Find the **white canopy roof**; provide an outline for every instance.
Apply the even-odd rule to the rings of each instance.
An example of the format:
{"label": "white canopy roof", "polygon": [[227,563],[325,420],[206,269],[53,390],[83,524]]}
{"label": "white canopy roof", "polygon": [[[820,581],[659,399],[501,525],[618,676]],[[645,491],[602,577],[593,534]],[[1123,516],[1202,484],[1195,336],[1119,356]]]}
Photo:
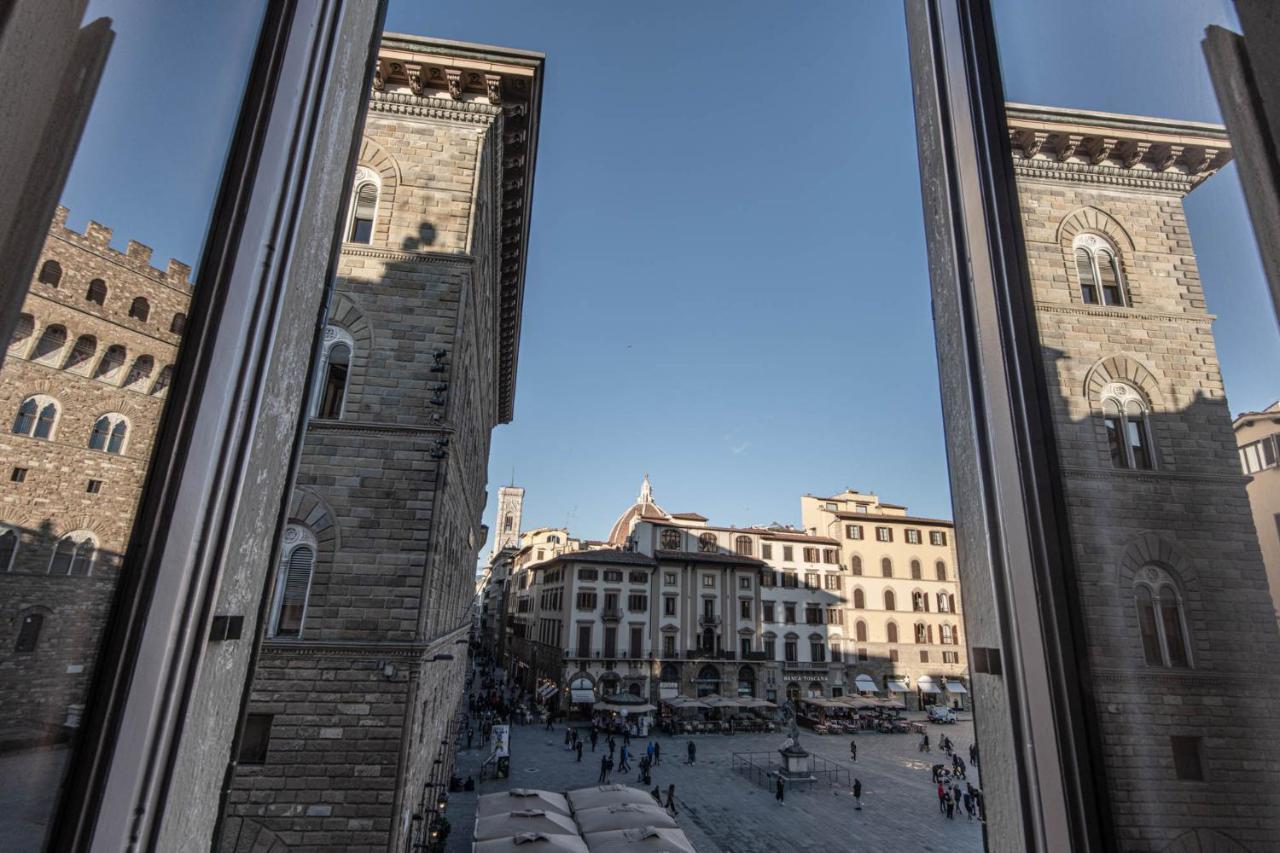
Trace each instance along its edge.
{"label": "white canopy roof", "polygon": [[887,684],[887,690],[891,692],[904,693],[910,692],[910,689],[903,680],[890,680]]}
{"label": "white canopy roof", "polygon": [[574,817],[584,835],[618,829],[628,829],[653,826],[660,828],[677,828],[677,824],[664,808],[658,807],[650,797],[648,804],[626,803],[584,809],[576,811]]}
{"label": "white canopy roof", "polygon": [[590,833],[585,838],[591,853],[696,853],[695,849],[682,830],[676,829],[647,826],[637,828]]}
{"label": "white canopy roof", "polygon": [[513,811],[535,809],[554,812],[566,816],[571,814],[569,803],[563,794],[537,789],[512,788],[506,791],[478,796],[477,813],[478,818],[508,813]]}
{"label": "white canopy roof", "polygon": [[855,685],[860,692],[877,692],[878,688],[874,680],[869,675],[863,674],[858,674],[855,679]]}
{"label": "white canopy roof", "polygon": [[472,853],[590,853],[586,844],[578,835],[560,834],[526,833],[524,834],[477,842],[473,844]]}
{"label": "white canopy roof", "polygon": [[941,693],[941,690],[930,676],[920,676],[917,680],[917,685],[920,691],[924,693],[937,694]]}
{"label": "white canopy roof", "polygon": [[642,789],[623,784],[609,784],[568,791],[567,798],[575,814],[585,809],[627,803],[646,805],[653,805],[654,801],[651,795]]}
{"label": "white canopy roof", "polygon": [[480,841],[504,838],[525,833],[535,832],[549,835],[564,834],[574,835],[577,831],[576,826],[570,817],[538,809],[530,809],[494,815],[477,819],[473,839]]}
{"label": "white canopy roof", "polygon": [[964,684],[960,682],[951,680],[947,680],[945,683],[945,688],[949,693],[960,694],[968,693],[968,691]]}

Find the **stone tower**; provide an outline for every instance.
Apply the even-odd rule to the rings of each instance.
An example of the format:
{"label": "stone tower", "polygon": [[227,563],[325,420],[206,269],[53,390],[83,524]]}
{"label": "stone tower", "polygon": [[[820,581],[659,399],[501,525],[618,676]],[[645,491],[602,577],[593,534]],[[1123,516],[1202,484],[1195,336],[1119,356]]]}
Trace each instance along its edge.
{"label": "stone tower", "polygon": [[494,541],[491,558],[505,548],[518,546],[520,537],[522,506],[525,489],[512,485],[500,488],[494,531]]}
{"label": "stone tower", "polygon": [[313,371],[316,386],[265,634],[257,660],[221,845],[222,850],[416,849],[429,843],[451,768],[455,717],[463,692],[477,553],[481,546],[491,429],[512,415],[542,72],[541,54],[386,34],[381,44],[320,361]]}
{"label": "stone tower", "polygon": [[1232,430],[1212,330],[1183,207],[1183,198],[1230,159],[1229,142],[1221,128],[1210,125],[1035,107],[1010,106],[1010,130],[1035,306],[1064,484],[1102,761],[1118,846],[1126,850],[1273,850],[1280,828],[1280,745],[1277,740],[1280,643]]}

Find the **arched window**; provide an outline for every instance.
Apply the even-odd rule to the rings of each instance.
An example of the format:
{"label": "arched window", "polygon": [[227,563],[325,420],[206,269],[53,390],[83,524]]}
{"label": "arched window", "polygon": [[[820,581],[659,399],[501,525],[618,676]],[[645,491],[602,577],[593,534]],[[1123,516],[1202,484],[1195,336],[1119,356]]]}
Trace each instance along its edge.
{"label": "arched window", "polygon": [[940,643],[948,645],[953,644],[957,641],[954,635],[952,626],[949,624],[944,624],[940,626]]}
{"label": "arched window", "polygon": [[28,342],[34,332],[35,323],[33,315],[26,313],[21,313],[9,343],[9,349],[13,351],[18,351]]}
{"label": "arched window", "polygon": [[104,280],[95,278],[91,281],[88,287],[85,297],[87,301],[94,303],[100,306],[104,305],[107,294],[107,286]]}
{"label": "arched window", "polygon": [[935,568],[936,580],[943,581],[947,580],[947,571],[945,562],[939,559],[935,564]]}
{"label": "arched window", "polygon": [[949,595],[944,591],[939,591],[936,596],[937,602],[937,612],[949,612],[951,609]]}
{"label": "arched window", "polygon": [[156,380],[151,389],[150,395],[159,395],[166,391],[171,383],[173,370],[172,366],[166,365],[159,373]]}
{"label": "arched window", "polygon": [[58,576],[87,576],[91,574],[97,551],[97,542],[94,536],[87,531],[77,531],[64,535],[55,545],[47,574]]}
{"label": "arched window", "polygon": [[103,451],[112,454],[122,454],[127,436],[128,424],[123,415],[116,413],[108,413],[98,418],[95,422],[89,441],[89,449]]}
{"label": "arched window", "polygon": [[867,624],[862,620],[858,620],[855,624],[855,637],[857,642],[867,642]]}
{"label": "arched window", "polygon": [[12,528],[4,528],[0,534],[0,571],[7,572],[12,571],[18,551],[20,542],[17,531]]}
{"label": "arched window", "polygon": [[735,537],[735,554],[742,556],[751,556],[753,551],[751,538],[746,535]]}
{"label": "arched window", "polygon": [[65,326],[55,324],[45,327],[31,355],[32,360],[53,364],[58,363],[58,357],[67,340],[67,332]]}
{"label": "arched window", "polygon": [[55,287],[59,285],[62,275],[62,266],[56,261],[47,259],[41,267],[38,277],[39,282]]}
{"label": "arched window", "polygon": [[1094,234],[1080,234],[1074,240],[1074,256],[1081,298],[1085,304],[1099,304],[1107,306],[1124,306],[1128,304],[1117,252],[1106,240]]}
{"label": "arched window", "polygon": [[741,666],[738,672],[738,697],[753,697],[755,694],[755,676],[753,668],[749,666]]}
{"label": "arched window", "polygon": [[1144,567],[1135,588],[1138,621],[1145,659],[1149,665],[1182,668],[1190,667],[1189,645],[1181,598],[1171,577],[1161,567],[1150,565]]}
{"label": "arched window", "polygon": [[915,644],[928,644],[931,639],[929,630],[929,626],[923,623],[916,623],[914,626]]}
{"label": "arched window", "polygon": [[851,571],[854,576],[861,576],[863,573],[863,569],[862,558],[858,555],[854,555],[851,560]]}
{"label": "arched window", "polygon": [[914,590],[911,595],[912,609],[915,612],[929,612],[928,600],[928,596],[923,592],[919,590]]}
{"label": "arched window", "polygon": [[855,588],[853,592],[853,607],[856,609],[865,609],[865,594],[861,588]]}
{"label": "arched window", "polygon": [[1148,407],[1144,398],[1136,389],[1126,383],[1114,382],[1107,385],[1102,401],[1103,417],[1111,460],[1115,468],[1154,469],[1154,454],[1151,440]]}
{"label": "arched window", "polygon": [[897,624],[893,622],[889,622],[886,627],[886,641],[889,643],[896,643],[899,641]]}
{"label": "arched window", "polygon": [[881,562],[882,574],[883,577],[893,577],[893,571],[892,560],[888,557],[884,557]]}
{"label": "arched window", "polygon": [[184,333],[187,318],[185,313],[179,312],[174,314],[171,320],[169,332],[180,335]]}
{"label": "arched window", "polygon": [[63,366],[64,369],[86,368],[96,352],[97,340],[93,335],[82,335],[76,341]]}
{"label": "arched window", "polygon": [[910,566],[911,578],[914,580],[920,580],[922,577],[922,569],[920,561],[917,559],[911,559]]}
{"label": "arched window", "polygon": [[285,546],[278,575],[273,616],[270,627],[272,637],[300,637],[303,625],[316,554],[315,540],[307,530],[291,524],[286,530],[284,537]]}
{"label": "arched window", "polygon": [[379,187],[372,172],[362,167],[357,174],[357,181],[353,192],[349,226],[347,238],[348,242],[368,244],[372,242],[373,227],[376,216],[379,192]]}
{"label": "arched window", "polygon": [[52,437],[59,413],[57,402],[44,394],[27,398],[20,406],[12,430],[14,434],[23,435],[38,439],[46,440]]}
{"label": "arched window", "polygon": [[154,358],[149,355],[140,355],[134,362],[126,376],[123,387],[145,392],[147,386],[154,370]]}
{"label": "arched window", "polygon": [[40,613],[27,613],[23,617],[14,651],[18,653],[30,653],[36,651],[43,623],[44,615]]}
{"label": "arched window", "polygon": [[716,537],[713,533],[707,532],[699,535],[699,552],[715,552],[717,549]]}
{"label": "arched window", "polygon": [[681,546],[681,535],[678,530],[667,528],[662,531],[661,536],[661,544],[663,549],[668,550],[680,550]]}
{"label": "arched window", "polygon": [[350,335],[346,330],[336,326],[326,326],[324,333],[324,343],[318,379],[320,384],[317,390],[314,417],[327,419],[340,419],[344,413],[349,374],[354,344]]}
{"label": "arched window", "polygon": [[149,301],[144,297],[138,296],[132,301],[129,312],[129,316],[142,322],[146,322],[149,317],[150,308]]}
{"label": "arched window", "polygon": [[884,591],[883,597],[885,610],[890,611],[896,610],[896,598],[893,590],[888,589]]}
{"label": "arched window", "polygon": [[119,344],[108,347],[98,364],[94,372],[94,378],[109,381],[113,380],[124,363],[127,355],[125,347]]}

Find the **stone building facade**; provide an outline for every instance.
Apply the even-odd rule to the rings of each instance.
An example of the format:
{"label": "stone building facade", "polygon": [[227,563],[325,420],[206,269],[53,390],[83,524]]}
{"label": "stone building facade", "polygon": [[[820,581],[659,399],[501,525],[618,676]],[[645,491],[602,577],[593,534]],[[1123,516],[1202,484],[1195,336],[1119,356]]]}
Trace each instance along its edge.
{"label": "stone building facade", "polygon": [[668,513],[655,502],[647,477],[636,501],[615,523],[608,543],[578,543],[515,567],[507,593],[512,669],[527,687],[558,691],[562,708],[580,707],[610,694],[630,692],[654,702],[677,695],[752,696],[770,701],[869,692],[902,700],[910,709],[940,702],[967,706],[967,675],[951,522],[909,516],[903,507],[881,503],[875,495],[850,491],[830,498],[802,498],[803,527],[716,527],[698,513]]}
{"label": "stone building facade", "polygon": [[1250,478],[1247,489],[1270,588],[1274,611],[1280,624],[1280,401],[1259,412],[1246,412],[1239,415],[1233,423],[1242,472]]}
{"label": "stone building facade", "polygon": [[1038,325],[1060,459],[1100,742],[1118,844],[1125,850],[1273,850],[1280,831],[1280,750],[1273,735],[1280,718],[1274,662],[1280,661],[1280,643],[1214,345],[1213,330],[1183,208],[1183,198],[1228,160],[1229,142],[1220,127],[1165,120],[1014,105],[1009,108],[1011,140]]}
{"label": "stone building facade", "polygon": [[382,41],[320,361],[314,368],[316,385],[266,632],[252,681],[249,708],[222,841],[223,849],[313,851],[339,849],[400,850],[427,842],[452,761],[453,721],[462,696],[475,588],[474,565],[486,533],[482,524],[491,429],[511,419],[542,72],[541,55],[389,34]]}
{"label": "stone building facade", "polygon": [[130,240],[122,253],[110,245],[112,230],[91,220],[83,234],[66,227],[67,209],[57,208],[0,375],[0,408],[6,423],[0,441],[0,749],[63,740],[77,725],[128,541],[183,330],[192,290],[189,266],[171,259],[163,270],[151,266],[151,248]]}

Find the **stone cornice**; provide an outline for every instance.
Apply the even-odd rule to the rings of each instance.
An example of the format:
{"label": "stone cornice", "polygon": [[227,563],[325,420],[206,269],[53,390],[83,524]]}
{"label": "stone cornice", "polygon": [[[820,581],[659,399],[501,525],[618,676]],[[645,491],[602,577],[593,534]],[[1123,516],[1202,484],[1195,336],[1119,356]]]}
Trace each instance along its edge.
{"label": "stone cornice", "polygon": [[1114,480],[1149,482],[1164,482],[1175,481],[1245,485],[1250,479],[1242,474],[1187,473],[1164,470],[1146,470],[1142,471],[1105,467],[1063,466],[1062,470],[1067,477],[1078,479]]}
{"label": "stone cornice", "polygon": [[475,258],[469,254],[408,251],[385,249],[358,244],[344,243],[341,249],[341,256],[364,257],[401,262],[454,265],[469,267],[475,265]]}
{"label": "stone cornice", "polygon": [[502,114],[502,109],[482,101],[472,100],[453,100],[435,96],[419,96],[407,91],[375,91],[371,92],[369,110],[374,113],[447,120],[489,126]]}
{"label": "stone cornice", "polygon": [[454,427],[443,423],[439,425],[410,425],[381,422],[362,422],[347,420],[334,420],[313,418],[308,421],[307,427],[308,431],[323,432],[342,432],[371,434],[448,435],[454,434]]}
{"label": "stone cornice", "polygon": [[1008,126],[1016,174],[1024,177],[1104,184],[1128,188],[1185,194],[1231,160],[1231,144],[1224,128],[1212,124],[1176,121],[1147,117],[1014,104],[1007,105]]}
{"label": "stone cornice", "polygon": [[1082,305],[1067,305],[1051,302],[1037,301],[1034,306],[1037,312],[1079,315],[1113,318],[1129,321],[1138,320],[1160,320],[1190,323],[1211,323],[1217,320],[1217,315],[1206,313],[1195,314],[1145,311],[1139,308],[1116,308],[1094,307]]}

